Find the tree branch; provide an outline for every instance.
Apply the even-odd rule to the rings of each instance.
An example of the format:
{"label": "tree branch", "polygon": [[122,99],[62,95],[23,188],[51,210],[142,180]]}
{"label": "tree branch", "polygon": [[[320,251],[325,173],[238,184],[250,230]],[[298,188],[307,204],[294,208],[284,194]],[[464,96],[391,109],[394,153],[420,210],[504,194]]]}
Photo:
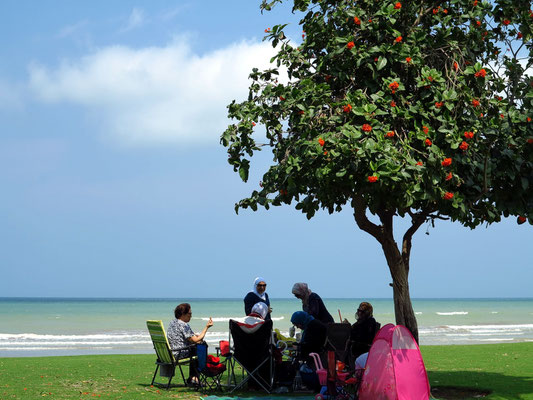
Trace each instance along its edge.
{"label": "tree branch", "polygon": [[381,244],[383,240],[383,234],[381,228],[377,225],[373,223],[367,218],[366,213],[367,205],[365,201],[361,195],[357,194],[352,198],[351,204],[354,211],[354,218],[359,228],[364,231],[368,233],[377,239]]}
{"label": "tree branch", "polygon": [[409,228],[405,233],[403,237],[402,244],[402,259],[408,272],[409,270],[409,264],[410,254],[412,243],[412,237],[419,228],[427,219],[430,213],[429,211],[424,211],[424,210],[418,213],[412,213],[412,211],[407,211],[412,218],[412,224]]}

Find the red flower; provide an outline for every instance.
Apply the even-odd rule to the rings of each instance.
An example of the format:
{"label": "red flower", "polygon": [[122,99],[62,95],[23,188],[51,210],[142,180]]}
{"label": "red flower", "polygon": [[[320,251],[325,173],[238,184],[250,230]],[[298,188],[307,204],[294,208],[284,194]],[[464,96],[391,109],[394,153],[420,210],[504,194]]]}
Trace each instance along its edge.
{"label": "red flower", "polygon": [[527,141],[528,144],[533,144],[533,139],[532,138],[528,138]]}
{"label": "red flower", "polygon": [[299,112],[300,116],[301,115],[305,114],[305,111],[301,110]]}
{"label": "red flower", "polygon": [[422,128],[424,133],[427,135],[429,132],[429,128],[427,126],[423,126]]}
{"label": "red flower", "polygon": [[454,196],[454,194],[450,192],[446,192],[443,197],[444,200],[451,200]]}
{"label": "red flower", "polygon": [[431,76],[428,76],[428,80],[431,82],[435,79]]}
{"label": "red flower", "polygon": [[391,138],[395,136],[395,132],[394,131],[390,131],[386,133],[385,136],[389,138]]}
{"label": "red flower", "polygon": [[468,149],[469,145],[467,142],[463,141],[460,145],[459,148],[464,151],[466,151]]}
{"label": "red flower", "polygon": [[452,158],[445,158],[441,163],[442,166],[446,167],[451,165],[452,163]]}
{"label": "red flower", "polygon": [[523,34],[520,32],[518,32],[517,37],[517,39],[519,39],[523,38]]}
{"label": "red flower", "polygon": [[393,94],[395,93],[395,92],[399,87],[399,86],[398,82],[395,81],[389,84],[389,88],[391,89]]}
{"label": "red flower", "polygon": [[481,69],[473,75],[476,77],[480,77],[485,78],[486,74],[486,70],[482,68],[483,69]]}
{"label": "red flower", "polygon": [[481,22],[477,20],[476,19],[476,24],[477,26],[481,26]]}
{"label": "red flower", "polygon": [[448,172],[450,173],[445,177],[446,182],[447,181],[451,180],[453,176],[452,172]]}
{"label": "red flower", "polygon": [[454,60],[453,66],[456,71],[459,69],[459,66],[457,62],[455,61]]}
{"label": "red flower", "polygon": [[421,161],[419,161],[415,164],[418,166],[423,166],[423,162]]}
{"label": "red flower", "polygon": [[282,102],[283,101],[286,99],[282,96],[279,96],[279,98]]}
{"label": "red flower", "polygon": [[528,121],[526,122],[531,122],[531,118],[529,117],[528,116],[526,120]]}
{"label": "red flower", "polygon": [[368,176],[367,178],[368,182],[373,183],[374,183],[378,181],[378,177],[376,176]]}
{"label": "red flower", "polygon": [[354,23],[357,25],[361,25],[361,20],[357,17],[355,15],[354,19]]}
{"label": "red flower", "polygon": [[400,43],[402,40],[403,39],[402,36],[397,36],[399,37],[396,37],[395,41],[396,43]]}
{"label": "red flower", "polygon": [[264,32],[266,33],[270,32],[271,28],[266,28]]}
{"label": "red flower", "polygon": [[478,5],[478,0],[474,0],[473,5],[474,7]]}
{"label": "red flower", "polygon": [[375,57],[374,60],[374,62],[377,62],[379,58],[377,57]]}
{"label": "red flower", "polygon": [[435,102],[435,107],[437,108],[441,108],[443,106],[443,102]]}
{"label": "red flower", "polygon": [[472,139],[474,137],[474,133],[470,131],[465,131],[464,133],[464,137],[467,139]]}
{"label": "red flower", "polygon": [[397,2],[394,6],[395,9],[401,9],[402,6],[400,2]]}
{"label": "red flower", "polygon": [[287,190],[283,189],[280,189],[279,191],[280,195],[286,195],[288,194]]}
{"label": "red flower", "polygon": [[326,141],[322,138],[320,138],[319,137],[318,142],[320,146],[324,146],[325,142]]}
{"label": "red flower", "polygon": [[351,41],[347,43],[347,47],[348,49],[352,49],[355,45],[356,44],[352,41]]}
{"label": "red flower", "polygon": [[256,126],[256,123],[254,122],[252,122],[252,126]]}
{"label": "red flower", "polygon": [[480,103],[477,99],[473,99],[472,101],[472,105],[475,107],[479,107],[480,105]]}
{"label": "red flower", "polygon": [[500,113],[500,118],[504,119],[505,117],[503,113],[501,115]]}
{"label": "red flower", "polygon": [[426,146],[430,146],[432,145],[432,141],[430,139],[426,139],[424,143],[425,143]]}
{"label": "red flower", "polygon": [[445,8],[443,11],[444,14],[447,14],[448,12],[447,8],[446,10]]}
{"label": "red flower", "polygon": [[517,219],[517,223],[520,225],[526,222],[527,220],[527,218],[523,216],[519,216]]}
{"label": "red flower", "polygon": [[394,100],[393,99],[390,103],[391,108],[392,107],[396,107],[396,104]]}
{"label": "red flower", "polygon": [[412,59],[411,57],[406,57],[405,59],[407,63],[411,63]]}
{"label": "red flower", "polygon": [[324,151],[324,153],[322,154],[327,155],[328,153],[328,151]]}
{"label": "red flower", "polygon": [[507,19],[504,19],[503,22],[503,24],[507,26],[508,25],[509,25],[511,21]]}
{"label": "red flower", "polygon": [[439,10],[438,9],[434,9],[432,10],[434,15],[436,15],[437,14]]}
{"label": "red flower", "polygon": [[353,107],[349,104],[347,104],[347,105],[343,107],[343,111],[344,113],[348,113],[351,112],[352,108]]}
{"label": "red flower", "polygon": [[367,124],[363,124],[362,126],[362,130],[366,132],[368,132],[372,131],[372,129],[371,125]]}

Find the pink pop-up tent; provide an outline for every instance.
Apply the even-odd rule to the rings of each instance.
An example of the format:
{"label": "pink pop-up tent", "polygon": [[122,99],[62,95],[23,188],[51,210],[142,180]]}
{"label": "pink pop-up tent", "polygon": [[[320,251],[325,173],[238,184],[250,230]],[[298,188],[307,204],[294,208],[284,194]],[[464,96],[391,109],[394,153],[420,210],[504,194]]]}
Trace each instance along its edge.
{"label": "pink pop-up tent", "polygon": [[387,324],[379,331],[374,340],[369,353],[365,370],[359,392],[359,400],[428,400],[430,396],[430,389],[425,366],[418,346],[412,335],[406,327],[399,325]]}

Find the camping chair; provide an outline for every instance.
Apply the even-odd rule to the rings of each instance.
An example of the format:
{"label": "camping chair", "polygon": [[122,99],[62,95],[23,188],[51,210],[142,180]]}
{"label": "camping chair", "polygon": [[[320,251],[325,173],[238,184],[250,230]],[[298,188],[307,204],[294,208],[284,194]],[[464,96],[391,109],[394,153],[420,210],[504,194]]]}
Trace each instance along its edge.
{"label": "camping chair", "polygon": [[351,325],[347,323],[332,323],[327,326],[326,346],[326,350],[330,351],[334,351],[336,359],[344,363],[348,363],[351,351],[350,342]]}
{"label": "camping chair", "polygon": [[222,390],[220,379],[223,373],[226,369],[226,365],[219,362],[217,357],[215,364],[209,362],[208,347],[207,343],[201,343],[196,346],[198,361],[199,383],[199,387]]}
{"label": "camping chair", "polygon": [[[234,347],[233,362],[238,363],[243,369],[243,379],[230,391],[232,392],[244,386],[248,381],[256,383],[269,394],[272,387],[274,378],[272,350],[272,320],[266,321],[259,329],[252,333],[245,332],[239,325],[243,324],[233,320],[229,321],[230,336],[233,340]],[[247,375],[244,377],[245,371]]]}
{"label": "camping chair", "polygon": [[[195,347],[193,346],[188,346],[182,349],[171,349],[161,320],[147,320],[147,326],[157,356],[156,367],[151,384],[164,385],[166,384],[155,382],[158,370],[160,370],[160,376],[163,377],[168,378],[168,382],[165,387],[169,390],[172,379],[175,374],[176,365],[179,369],[184,383],[186,386],[186,380],[181,366],[192,362],[192,357],[180,358],[179,356],[181,352],[189,354],[189,351]],[[174,355],[174,351],[178,352],[177,360]]]}

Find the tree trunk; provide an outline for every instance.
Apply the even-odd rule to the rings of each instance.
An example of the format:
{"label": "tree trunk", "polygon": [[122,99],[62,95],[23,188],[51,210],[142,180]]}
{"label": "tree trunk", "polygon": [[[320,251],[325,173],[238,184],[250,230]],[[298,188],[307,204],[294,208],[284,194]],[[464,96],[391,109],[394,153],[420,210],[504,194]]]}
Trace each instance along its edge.
{"label": "tree trunk", "polygon": [[428,216],[430,212],[422,211],[417,214],[409,213],[412,218],[412,225],[405,233],[403,237],[401,252],[394,239],[393,228],[393,220],[395,213],[390,211],[384,210],[378,212],[382,225],[376,225],[367,218],[366,214],[367,206],[362,196],[355,195],[352,200],[352,206],[354,210],[354,218],[359,228],[375,237],[381,245],[392,277],[393,296],[395,313],[396,324],[401,324],[408,328],[418,343],[419,339],[418,331],[418,327],[410,296],[408,279],[409,275],[409,265],[412,237]]}
{"label": "tree trunk", "polygon": [[393,296],[396,324],[400,324],[406,326],[413,335],[418,344],[419,339],[418,332],[418,327],[410,296],[408,279],[409,269],[408,260],[404,259],[398,249],[396,242],[390,237],[382,243],[382,246],[392,278]]}

